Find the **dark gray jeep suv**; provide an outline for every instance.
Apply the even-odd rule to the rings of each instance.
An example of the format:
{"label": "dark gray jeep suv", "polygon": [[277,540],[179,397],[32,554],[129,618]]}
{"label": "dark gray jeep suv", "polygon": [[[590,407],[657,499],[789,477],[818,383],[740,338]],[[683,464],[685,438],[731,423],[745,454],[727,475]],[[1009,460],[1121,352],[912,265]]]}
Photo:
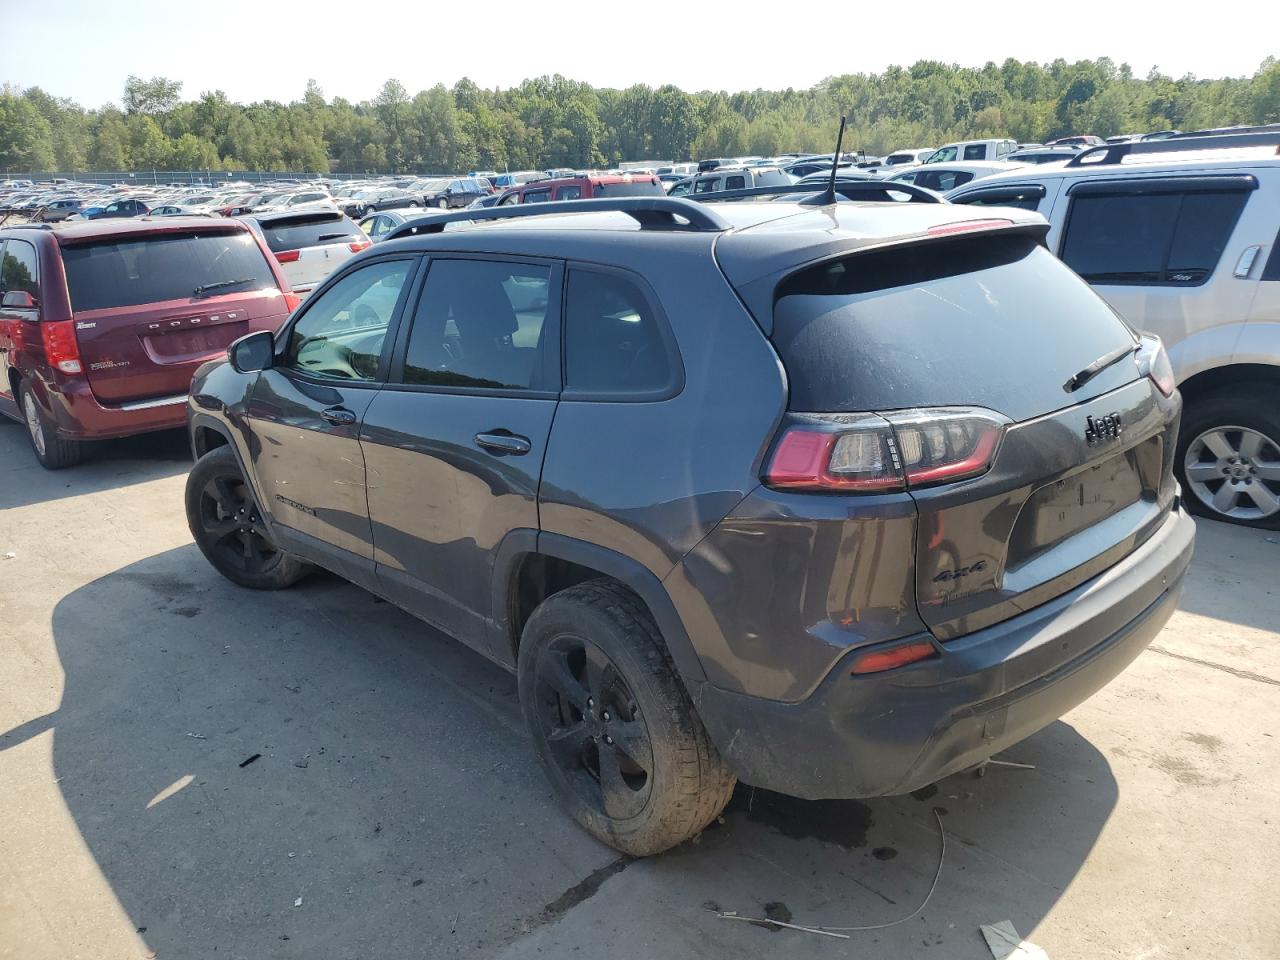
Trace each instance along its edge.
{"label": "dark gray jeep suv", "polygon": [[195,456],[185,502],[194,539],[219,572],[248,588],[286,588],[317,564],[383,596],[516,672],[524,717],[555,791],[586,830],[629,854],[654,854],[695,834],[717,815],[738,780],[809,799],[901,794],[978,763],[1049,723],[1109,681],[1147,645],[1175,608],[1194,537],[1171,474],[1179,401],[1159,341],[1142,340],[1041,244],[1047,225],[1036,214],[933,203],[697,203],[664,197],[545,206],[466,226],[455,213],[420,222],[344,265],[275,334],[251,334],[197,373],[188,407]]}

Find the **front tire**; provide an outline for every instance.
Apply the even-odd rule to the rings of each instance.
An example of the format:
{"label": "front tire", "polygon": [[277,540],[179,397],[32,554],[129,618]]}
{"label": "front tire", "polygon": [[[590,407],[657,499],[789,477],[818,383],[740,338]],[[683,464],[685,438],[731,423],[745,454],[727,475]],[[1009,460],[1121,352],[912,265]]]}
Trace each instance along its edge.
{"label": "front tire", "polygon": [[1175,468],[1189,508],[1198,515],[1260,529],[1280,529],[1280,403],[1274,400],[1275,386],[1263,383],[1253,383],[1188,401],[1184,409],[1175,461]]}
{"label": "front tire", "polygon": [[607,580],[595,580],[569,588],[547,599],[534,611],[523,632],[518,659],[519,688],[522,711],[541,763],[560,801],[587,832],[624,853],[637,857],[658,854],[696,835],[718,815],[728,801],[736,781],[714,747],[666,651],[656,624],[643,604],[631,592]]}
{"label": "front tire", "polygon": [[252,589],[275,590],[289,587],[305,576],[311,569],[309,564],[281,550],[270,540],[258,506],[242,474],[232,448],[224,445],[205,454],[194,466],[187,479],[185,501],[188,524],[196,544],[212,566],[233,583]]}
{"label": "front tire", "polygon": [[84,442],[62,438],[45,415],[28,384],[24,382],[19,387],[20,400],[23,417],[33,452],[41,465],[50,470],[62,469],[81,463],[85,454]]}

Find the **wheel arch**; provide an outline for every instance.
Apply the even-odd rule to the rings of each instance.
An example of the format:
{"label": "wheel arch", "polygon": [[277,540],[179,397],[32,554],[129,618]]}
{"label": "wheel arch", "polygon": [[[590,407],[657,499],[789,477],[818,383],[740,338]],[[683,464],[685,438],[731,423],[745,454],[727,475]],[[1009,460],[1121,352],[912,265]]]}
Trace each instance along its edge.
{"label": "wheel arch", "polygon": [[1208,396],[1247,383],[1262,382],[1280,387],[1280,365],[1256,363],[1228,363],[1199,371],[1178,385],[1184,400],[1184,409]]}
{"label": "wheel arch", "polygon": [[497,645],[515,660],[524,624],[541,599],[575,584],[597,578],[612,579],[635,594],[653,617],[680,676],[692,695],[694,686],[705,682],[705,672],[679,615],[661,580],[638,561],[598,545],[561,535],[531,530],[518,530],[508,534],[499,548],[492,580],[492,621],[497,631]]}

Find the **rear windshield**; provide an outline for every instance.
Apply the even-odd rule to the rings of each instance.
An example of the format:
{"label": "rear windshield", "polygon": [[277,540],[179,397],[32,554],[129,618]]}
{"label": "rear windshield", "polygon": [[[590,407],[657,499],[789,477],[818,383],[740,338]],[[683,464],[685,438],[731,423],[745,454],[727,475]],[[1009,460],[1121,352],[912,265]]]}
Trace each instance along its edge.
{"label": "rear windshield", "polygon": [[70,245],[61,250],[72,308],[76,312],[193,298],[198,295],[217,295],[263,289],[277,289],[276,280],[257,242],[248,232],[222,233],[167,234],[145,238]]}
{"label": "rear windshield", "polygon": [[269,248],[273,253],[326,244],[364,240],[356,224],[348,218],[330,215],[293,217],[259,224]]}
{"label": "rear windshield", "polygon": [[1088,286],[1031,237],[989,234],[853,255],[802,271],[782,281],[775,297],[773,340],[789,374],[791,410],[811,412],[877,411],[929,406],[973,405],[987,407],[1019,421],[1086,400],[1135,379],[1135,364],[1116,363],[1072,394],[1063,385],[1091,362],[1135,340],[1130,330]]}
{"label": "rear windshield", "polygon": [[661,183],[645,182],[630,182],[599,184],[595,190],[595,196],[602,197],[647,196],[652,195],[665,196],[666,192]]}

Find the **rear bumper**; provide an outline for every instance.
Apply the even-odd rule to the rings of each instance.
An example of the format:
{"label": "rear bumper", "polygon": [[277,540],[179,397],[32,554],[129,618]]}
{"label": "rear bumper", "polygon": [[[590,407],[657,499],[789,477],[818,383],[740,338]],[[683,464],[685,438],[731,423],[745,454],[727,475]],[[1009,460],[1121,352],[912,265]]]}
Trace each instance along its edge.
{"label": "rear bumper", "polygon": [[186,394],[182,394],[120,405],[104,405],[94,395],[86,380],[58,385],[57,389],[46,386],[43,399],[59,436],[69,439],[82,440],[109,439],[149,432],[183,427],[186,423]]}
{"label": "rear bumper", "polygon": [[1045,727],[1098,690],[1130,664],[1161,629],[1175,610],[1193,548],[1195,524],[1178,508],[1144,544],[1118,564],[1074,590],[1020,616],[938,646],[938,657],[880,674],[852,676],[843,657],[810,696],[796,703],[741,696],[705,683],[695,694],[705,725],[729,765],[744,782],[808,799],[894,795],[909,792],[984,760]]}

